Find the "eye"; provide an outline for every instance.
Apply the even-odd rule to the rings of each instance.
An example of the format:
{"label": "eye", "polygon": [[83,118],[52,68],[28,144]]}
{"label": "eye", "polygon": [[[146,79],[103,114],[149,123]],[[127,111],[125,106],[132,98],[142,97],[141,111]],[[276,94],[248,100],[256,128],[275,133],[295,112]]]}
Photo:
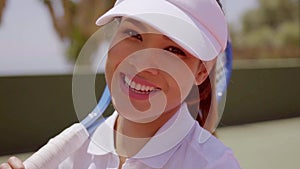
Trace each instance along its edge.
{"label": "eye", "polygon": [[177,55],[179,55],[186,56],[185,52],[184,52],[180,49],[178,47],[170,46],[164,49],[165,50],[171,52]]}
{"label": "eye", "polygon": [[137,31],[130,29],[126,29],[124,32],[125,34],[132,38],[134,38],[138,40],[143,41],[143,39],[141,35],[141,33],[140,35]]}

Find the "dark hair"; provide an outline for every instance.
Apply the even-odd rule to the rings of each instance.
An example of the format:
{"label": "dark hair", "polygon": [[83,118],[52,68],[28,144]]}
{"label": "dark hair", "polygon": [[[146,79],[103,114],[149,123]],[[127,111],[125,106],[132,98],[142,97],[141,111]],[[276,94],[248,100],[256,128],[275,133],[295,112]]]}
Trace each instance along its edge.
{"label": "dark hair", "polygon": [[209,74],[208,74],[207,70],[204,74],[208,75],[206,79],[199,85],[198,86],[194,85],[190,92],[190,93],[186,99],[186,102],[188,106],[190,112],[195,119],[199,122],[200,126],[205,127],[205,123],[211,113],[216,113],[214,107],[215,97],[214,98],[215,92],[215,87],[214,83],[215,79],[215,66],[214,66]]}
{"label": "dark hair", "polygon": [[220,1],[221,0],[216,0],[222,10],[223,7]]}
{"label": "dark hair", "polygon": [[[193,117],[197,120],[200,125],[200,126],[205,127],[205,123],[210,115],[214,116],[213,115],[213,113],[217,113],[215,107],[214,108],[216,102],[215,97],[215,84],[214,86],[215,78],[215,65],[205,80],[200,85],[196,86],[193,87],[189,95],[186,100],[186,102]],[[220,7],[222,10],[222,5],[220,1],[221,0],[216,0]],[[217,121],[209,121],[214,123]]]}

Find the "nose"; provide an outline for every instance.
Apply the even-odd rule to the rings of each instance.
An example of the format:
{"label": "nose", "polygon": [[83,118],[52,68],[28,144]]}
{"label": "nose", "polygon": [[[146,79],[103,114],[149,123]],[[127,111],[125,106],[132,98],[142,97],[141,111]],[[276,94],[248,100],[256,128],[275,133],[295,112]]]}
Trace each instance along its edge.
{"label": "nose", "polygon": [[148,73],[154,75],[158,75],[159,73],[159,67],[158,65],[160,64],[158,60],[155,59],[157,59],[157,55],[161,53],[156,54],[158,53],[157,49],[150,48],[148,49],[144,49],[137,52],[126,59],[126,62],[133,68],[138,72],[143,72]]}

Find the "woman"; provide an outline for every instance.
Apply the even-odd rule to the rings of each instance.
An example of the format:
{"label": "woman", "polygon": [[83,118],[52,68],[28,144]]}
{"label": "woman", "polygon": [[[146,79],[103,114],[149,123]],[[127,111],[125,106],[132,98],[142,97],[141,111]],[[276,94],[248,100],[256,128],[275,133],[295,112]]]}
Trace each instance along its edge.
{"label": "woman", "polygon": [[[106,121],[99,126],[89,140],[78,150],[71,155],[57,167],[61,169],[124,168],[141,169],[159,168],[170,169],[236,169],[240,168],[231,150],[222,144],[218,139],[211,135],[216,124],[216,109],[213,80],[215,63],[218,55],[225,49],[227,40],[227,28],[225,19],[221,9],[216,1],[212,0],[119,0],[113,8],[98,19],[97,25],[105,25],[113,20],[118,22],[118,29],[114,34],[109,48],[105,71],[106,81],[111,93],[114,106],[116,110]],[[21,168],[22,164],[17,158],[11,158],[7,164],[3,164],[0,168]]]}

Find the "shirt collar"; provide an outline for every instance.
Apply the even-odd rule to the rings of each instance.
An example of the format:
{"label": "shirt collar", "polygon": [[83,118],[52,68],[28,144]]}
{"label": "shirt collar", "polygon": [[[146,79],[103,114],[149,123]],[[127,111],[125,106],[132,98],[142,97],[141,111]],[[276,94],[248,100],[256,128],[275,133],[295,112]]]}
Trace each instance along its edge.
{"label": "shirt collar", "polygon": [[99,126],[91,136],[90,138],[90,142],[87,151],[89,154],[98,155],[104,155],[109,153],[113,153],[116,154],[115,148],[114,145],[114,126],[118,113],[115,111],[111,116],[100,125]]}
{"label": "shirt collar", "polygon": [[[132,159],[136,159],[142,162],[148,166],[155,168],[159,168],[163,167],[173,154],[180,145],[181,142],[186,136],[194,125],[195,121],[188,111],[187,105],[184,102],[174,116],[168,120],[145,145]],[[118,113],[114,112],[108,119],[97,128],[91,137],[90,143],[88,147],[88,153],[95,155],[104,155],[110,153],[117,154],[114,145],[114,126]]]}

